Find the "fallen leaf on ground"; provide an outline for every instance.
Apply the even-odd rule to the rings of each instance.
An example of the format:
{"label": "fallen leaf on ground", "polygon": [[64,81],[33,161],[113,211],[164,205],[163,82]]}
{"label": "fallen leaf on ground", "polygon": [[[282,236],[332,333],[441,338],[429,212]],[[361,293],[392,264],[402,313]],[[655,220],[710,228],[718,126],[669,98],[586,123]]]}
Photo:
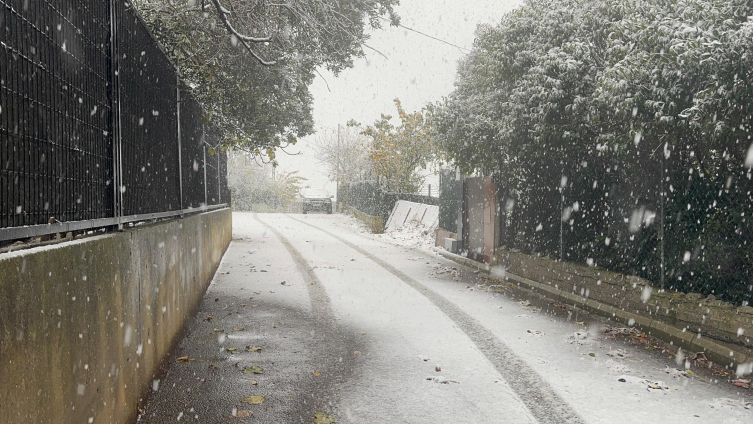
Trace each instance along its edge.
{"label": "fallen leaf on ground", "polygon": [[213,331],[216,332],[224,332],[224,329],[219,329],[217,328]]}
{"label": "fallen leaf on ground", "polygon": [[208,321],[209,322],[213,319],[215,318],[211,315],[208,315],[204,320],[204,321]]}
{"label": "fallen leaf on ground", "polygon": [[558,309],[564,312],[571,311],[573,310],[573,308],[563,303],[559,302],[550,301],[549,303]]}
{"label": "fallen leaf on ground", "polygon": [[363,353],[359,351],[354,351],[354,355],[360,355]]}
{"label": "fallen leaf on ground", "polygon": [[235,418],[244,418],[249,417],[253,415],[253,412],[250,410],[239,410],[232,416]]}
{"label": "fallen leaf on ground", "polygon": [[226,348],[227,351],[233,353],[235,353],[237,350],[238,349],[234,347],[233,347]]}
{"label": "fallen leaf on ground", "polygon": [[320,412],[320,413],[315,414],[314,418],[314,422],[317,424],[331,424],[336,423],[336,418],[333,416],[328,415]]}
{"label": "fallen leaf on ground", "polygon": [[318,377],[321,376],[321,373],[318,371],[314,372],[313,375],[314,377]]}
{"label": "fallen leaf on ground", "polygon": [[605,334],[613,336],[624,336],[641,337],[642,333],[634,327],[618,327],[607,325],[603,327],[602,332]]}
{"label": "fallen leaf on ground", "polygon": [[441,367],[439,366],[435,366],[435,371],[437,372],[441,372]]}
{"label": "fallen leaf on ground", "polygon": [[265,399],[264,397],[260,396],[252,395],[254,396],[249,396],[243,399],[242,400],[241,402],[253,405],[258,405],[263,403]]}
{"label": "fallen leaf on ground", "polygon": [[263,373],[263,369],[261,367],[257,366],[253,366],[251,367],[244,367],[243,372],[245,374],[261,374]]}
{"label": "fallen leaf on ground", "polygon": [[254,386],[258,385],[258,381],[251,381],[251,385],[255,385]]}
{"label": "fallen leaf on ground", "polygon": [[704,352],[699,352],[687,359],[692,362],[707,362],[708,360]]}
{"label": "fallen leaf on ground", "polygon": [[208,367],[209,369],[214,370],[218,370],[219,368],[217,366],[210,364]]}
{"label": "fallen leaf on ground", "polygon": [[186,362],[190,360],[189,356],[184,356],[176,359],[176,362]]}
{"label": "fallen leaf on ground", "polygon": [[248,305],[244,303],[244,304],[239,305],[243,307],[247,306]]}
{"label": "fallen leaf on ground", "polygon": [[280,324],[276,324],[272,327],[274,328],[275,328],[275,329],[280,327]]}
{"label": "fallen leaf on ground", "polygon": [[667,386],[664,382],[660,381],[654,381],[634,376],[626,375],[622,375],[617,381],[621,382],[625,382],[629,383],[636,384],[643,387],[650,392],[652,389],[662,391],[669,390],[669,386]]}
{"label": "fallen leaf on ground", "polygon": [[730,383],[738,387],[745,388],[749,389],[753,387],[751,380],[743,379],[736,379],[738,380],[734,380]]}
{"label": "fallen leaf on ground", "polygon": [[262,350],[262,347],[260,346],[251,346],[249,345],[248,347],[247,345],[245,350],[249,352],[258,352]]}
{"label": "fallen leaf on ground", "polygon": [[234,331],[243,331],[244,329],[244,327],[237,327],[232,330]]}

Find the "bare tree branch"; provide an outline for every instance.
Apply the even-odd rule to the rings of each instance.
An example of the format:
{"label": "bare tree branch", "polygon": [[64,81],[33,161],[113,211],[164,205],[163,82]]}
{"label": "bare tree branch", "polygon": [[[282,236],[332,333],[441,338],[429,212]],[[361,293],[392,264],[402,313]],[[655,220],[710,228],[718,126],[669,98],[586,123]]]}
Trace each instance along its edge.
{"label": "bare tree branch", "polygon": [[389,57],[388,57],[380,51],[370,46],[365,43],[363,43],[363,46],[374,51],[385,58],[385,59],[389,60]]}
{"label": "bare tree branch", "polygon": [[321,77],[325,84],[328,90],[328,92],[331,92],[329,85],[327,81],[321,74],[318,70],[319,69],[315,69],[315,72]]}
{"label": "bare tree branch", "polygon": [[219,0],[211,0],[217,10],[220,19],[230,33],[237,37],[238,40],[255,59],[261,64],[265,66],[272,66],[276,64],[276,61],[267,61],[261,58],[251,47],[248,43],[251,42],[258,43],[271,41],[271,36],[263,37],[252,37],[241,34],[233,27],[228,18],[230,11],[226,9],[220,4]]}

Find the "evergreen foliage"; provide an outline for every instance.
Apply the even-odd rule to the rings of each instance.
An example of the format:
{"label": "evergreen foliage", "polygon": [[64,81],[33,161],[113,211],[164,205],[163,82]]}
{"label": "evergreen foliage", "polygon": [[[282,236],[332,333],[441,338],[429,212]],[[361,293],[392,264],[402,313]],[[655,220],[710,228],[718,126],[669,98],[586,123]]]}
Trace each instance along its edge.
{"label": "evergreen foliage", "polygon": [[504,245],[644,276],[669,289],[710,294],[736,302],[753,300],[753,203],[750,161],[753,93],[753,2],[744,0],[531,0],[505,16],[497,26],[479,26],[472,53],[459,65],[455,90],[450,96],[430,108],[430,119],[440,151],[467,174],[474,171],[494,176],[502,194]]}

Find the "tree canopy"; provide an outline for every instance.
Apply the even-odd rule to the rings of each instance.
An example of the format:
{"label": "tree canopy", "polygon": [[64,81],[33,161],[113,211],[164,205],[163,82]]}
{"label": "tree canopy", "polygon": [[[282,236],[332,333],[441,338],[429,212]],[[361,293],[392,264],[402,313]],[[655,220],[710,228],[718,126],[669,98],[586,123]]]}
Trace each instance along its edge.
{"label": "tree canopy", "polygon": [[363,135],[359,129],[351,126],[342,126],[335,132],[323,135],[316,142],[316,155],[319,162],[328,168],[328,175],[331,181],[347,184],[369,178],[373,170],[373,166],[368,156],[369,139]]}
{"label": "tree canopy", "polygon": [[[752,142],[750,132],[753,115],[753,26],[748,17],[753,14],[753,3],[745,0],[530,0],[505,16],[497,26],[479,26],[472,52],[459,64],[455,91],[431,108],[430,118],[439,149],[466,173],[475,171],[494,176],[514,210],[507,211],[508,224],[519,223],[519,227],[507,229],[506,244],[575,260],[595,259],[602,265],[663,281],[665,277],[671,287],[712,292],[734,285],[729,298],[750,298],[749,282],[753,276],[751,209],[751,170],[744,163]],[[564,241],[558,236],[564,224]]]}
{"label": "tree canopy", "polygon": [[363,56],[369,29],[379,29],[385,19],[395,25],[400,21],[393,9],[400,0],[289,0],[285,1],[253,0],[135,0],[136,5],[150,28],[179,68],[182,78],[191,88],[194,96],[204,105],[208,115],[207,120],[223,131],[225,144],[237,147],[274,161],[275,149],[295,142],[297,138],[313,133],[312,98],[308,88],[320,67],[336,74],[353,65],[354,58]]}
{"label": "tree canopy", "polygon": [[397,126],[393,125],[391,115],[382,114],[380,119],[376,121],[373,126],[367,126],[361,133],[371,139],[368,149],[368,155],[371,161],[374,172],[379,178],[379,185],[383,190],[393,193],[415,193],[421,186],[425,178],[419,171],[426,168],[435,158],[435,147],[424,120],[424,111],[409,113],[404,110],[400,101],[397,97],[394,101],[400,122]]}

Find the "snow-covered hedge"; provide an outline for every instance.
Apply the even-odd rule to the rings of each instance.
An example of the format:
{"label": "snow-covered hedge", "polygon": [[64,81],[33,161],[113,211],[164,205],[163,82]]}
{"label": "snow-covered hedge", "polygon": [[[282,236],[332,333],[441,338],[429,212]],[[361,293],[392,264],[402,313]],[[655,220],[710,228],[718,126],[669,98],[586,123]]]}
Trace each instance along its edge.
{"label": "snow-covered hedge", "polygon": [[464,171],[493,175],[506,197],[500,201],[504,231],[503,244],[529,252],[540,252],[567,260],[597,264],[610,269],[639,275],[671,289],[715,295],[734,302],[753,301],[753,224],[751,119],[753,98],[753,3],[742,0],[530,0],[504,17],[497,26],[479,26],[473,50],[459,66],[455,92],[431,108],[430,118],[440,147]]}

